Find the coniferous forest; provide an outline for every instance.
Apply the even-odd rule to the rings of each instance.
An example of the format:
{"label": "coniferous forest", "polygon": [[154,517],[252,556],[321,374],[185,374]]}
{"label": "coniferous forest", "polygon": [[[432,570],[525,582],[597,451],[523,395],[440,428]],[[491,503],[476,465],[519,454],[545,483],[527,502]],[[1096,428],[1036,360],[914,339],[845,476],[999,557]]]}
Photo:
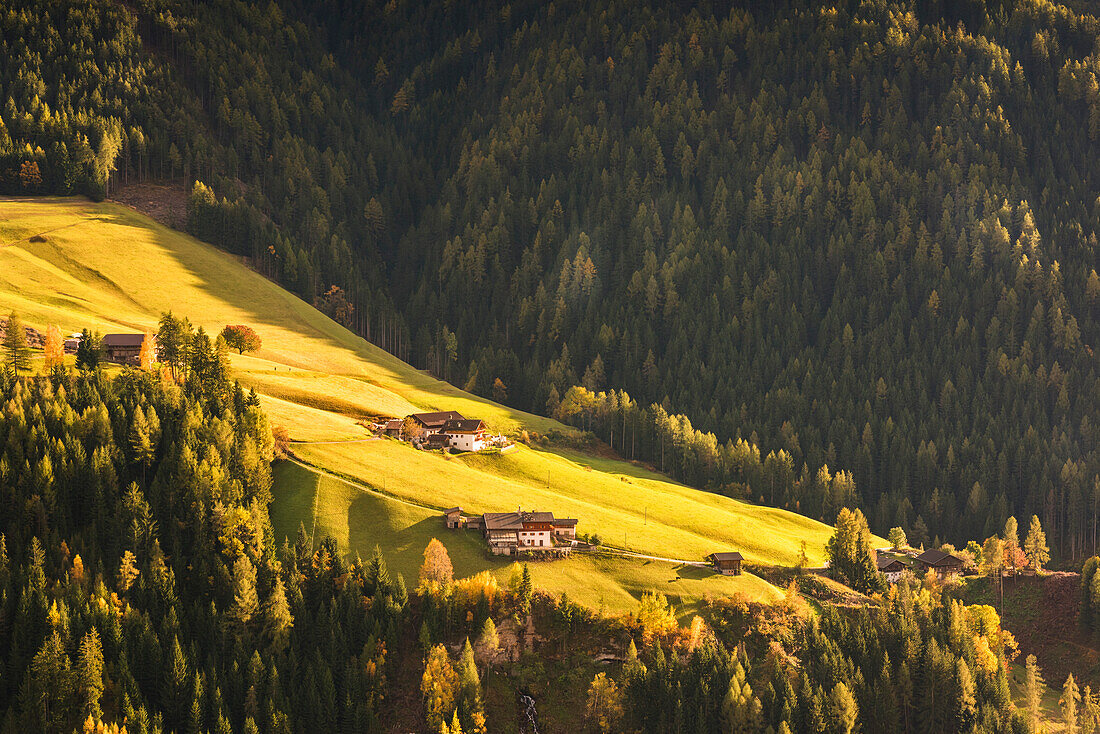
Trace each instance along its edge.
{"label": "coniferous forest", "polygon": [[[857,552],[845,580],[881,592],[867,549],[869,529],[930,546],[989,537],[985,566],[1000,575],[1008,517],[1034,517],[1042,553],[1067,568],[1100,551],[1100,274],[1100,4],[1033,0],[868,0],[713,3],[360,0],[6,0],[0,17],[0,194],[111,196],[121,186],[164,181],[187,191],[187,230],[232,253],[382,348],[465,389],[572,423],[625,457],[644,461],[691,485],[844,525]],[[269,515],[276,443],[256,397],[230,380],[224,343],[167,314],[159,336],[179,348],[160,375],[128,369],[109,377],[92,360],[40,377],[0,376],[0,732],[378,732],[414,725],[449,734],[495,730],[483,685],[499,662],[497,627],[533,615],[549,644],[598,654],[600,641],[630,642],[621,665],[585,682],[584,722],[592,731],[897,732],[1036,732],[1042,674],[1027,656],[1025,706],[1014,706],[1009,684],[1018,645],[990,606],[962,604],[934,583],[893,585],[874,605],[804,610],[796,594],[771,607],[720,599],[683,629],[661,594],[645,594],[635,615],[612,619],[534,591],[526,572],[501,589],[489,575],[454,581],[447,558],[430,556],[417,583],[388,573],[383,555],[345,558],[332,538],[275,539]],[[1100,728],[1100,697],[1068,680],[1061,711],[1088,732]],[[1094,629],[1100,601],[1092,559],[1082,589],[1084,624]]]}
{"label": "coniferous forest", "polygon": [[[1090,5],[1027,1],[785,3],[734,7],[654,3],[272,2],[261,8],[235,2],[16,0],[0,12],[0,49],[10,61],[0,73],[0,189],[109,196],[112,184],[153,179],[193,180],[188,228],[235,253],[390,351],[463,387],[583,424],[626,456],[646,459],[717,490],[800,509],[829,521],[838,504],[860,505],[877,531],[901,525],[915,538],[959,542],[999,530],[1008,515],[1040,515],[1060,559],[1094,552],[1100,500],[1095,342],[1100,331],[1100,277],[1096,273],[1099,116],[1097,22]],[[574,385],[605,394],[581,409],[560,403]],[[855,489],[823,494],[817,477],[840,473]]]}

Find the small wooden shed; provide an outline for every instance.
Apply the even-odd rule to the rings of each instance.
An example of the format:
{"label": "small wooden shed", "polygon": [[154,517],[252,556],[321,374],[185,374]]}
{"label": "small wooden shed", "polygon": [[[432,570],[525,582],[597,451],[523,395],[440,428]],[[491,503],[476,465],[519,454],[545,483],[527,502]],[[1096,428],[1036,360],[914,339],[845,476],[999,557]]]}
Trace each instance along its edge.
{"label": "small wooden shed", "polygon": [[737,576],[741,575],[741,565],[744,557],[738,552],[733,552],[719,552],[710,554],[707,558],[718,572],[724,575],[730,575]]}

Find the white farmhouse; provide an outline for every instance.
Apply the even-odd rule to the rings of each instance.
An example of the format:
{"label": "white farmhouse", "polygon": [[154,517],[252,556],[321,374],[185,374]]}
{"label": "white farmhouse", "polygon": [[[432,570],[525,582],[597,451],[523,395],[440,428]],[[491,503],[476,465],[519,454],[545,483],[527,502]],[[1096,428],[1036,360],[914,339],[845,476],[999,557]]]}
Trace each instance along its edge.
{"label": "white farmhouse", "polygon": [[464,451],[480,451],[487,446],[489,439],[488,433],[485,429],[484,422],[478,419],[452,419],[445,422],[439,432],[446,435],[452,448]]}

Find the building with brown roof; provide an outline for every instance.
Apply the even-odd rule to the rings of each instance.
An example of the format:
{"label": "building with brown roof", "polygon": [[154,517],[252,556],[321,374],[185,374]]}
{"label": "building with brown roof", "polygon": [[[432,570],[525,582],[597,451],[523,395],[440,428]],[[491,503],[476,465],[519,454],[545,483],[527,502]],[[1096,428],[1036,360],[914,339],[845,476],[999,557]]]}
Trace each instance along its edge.
{"label": "building with brown roof", "polygon": [[426,433],[432,433],[439,432],[448,421],[455,420],[461,421],[465,418],[456,411],[439,411],[441,412],[416,413],[409,416],[421,426]]}
{"label": "building with brown roof", "polygon": [[[139,365],[141,349],[147,336],[143,334],[122,333],[124,334],[107,334],[102,339],[103,354],[106,361],[121,364]],[[151,335],[147,338],[153,339],[155,348],[155,337]]]}
{"label": "building with brown roof", "polygon": [[439,432],[449,438],[449,445],[453,448],[465,451],[478,451],[486,447],[489,439],[484,422],[479,419],[452,419],[443,424]]}
{"label": "building with brown roof", "polygon": [[707,558],[718,572],[724,575],[730,575],[737,576],[741,575],[741,565],[744,557],[738,552],[734,551],[732,552],[718,552],[710,554]]}
{"label": "building with brown roof", "polygon": [[444,511],[444,515],[446,526],[451,529],[458,529],[466,525],[466,520],[461,507],[454,507]]}
{"label": "building with brown roof", "polygon": [[908,568],[906,564],[896,557],[882,553],[876,553],[876,563],[878,571],[883,574],[887,581],[891,583],[896,583]]}
{"label": "building with brown roof", "polygon": [[916,560],[926,572],[934,572],[941,578],[960,574],[964,562],[955,556],[942,550],[936,549],[930,549],[917,556]]}
{"label": "building with brown roof", "polygon": [[477,527],[483,530],[491,551],[494,555],[508,555],[541,550],[561,552],[568,552],[576,536],[577,519],[556,519],[552,512],[526,512],[519,508],[516,512],[496,513],[484,513],[479,522],[469,521],[469,527]]}

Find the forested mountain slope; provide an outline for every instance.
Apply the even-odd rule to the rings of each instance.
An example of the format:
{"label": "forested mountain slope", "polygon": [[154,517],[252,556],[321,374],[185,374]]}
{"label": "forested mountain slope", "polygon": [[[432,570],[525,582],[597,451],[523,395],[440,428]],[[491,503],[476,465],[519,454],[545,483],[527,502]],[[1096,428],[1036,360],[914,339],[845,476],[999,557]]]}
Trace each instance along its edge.
{"label": "forested mountain slope", "polygon": [[[371,39],[393,39],[378,55],[387,64],[405,43],[421,49],[401,28],[441,35],[442,53],[410,66],[406,78],[416,91],[408,115],[408,145],[451,164],[437,204],[427,210],[396,256],[397,301],[407,302],[421,357],[433,367],[431,341],[443,325],[456,332],[461,360],[450,370],[482,392],[499,376],[522,405],[549,408],[570,384],[624,389],[641,402],[661,401],[723,439],[740,435],[789,454],[788,469],[809,483],[821,465],[848,468],[880,528],[900,523],[917,539],[982,537],[999,528],[1006,513],[1038,513],[1054,528],[1061,551],[1075,554],[1092,534],[1097,485],[1095,342],[1100,291],[1096,274],[1097,170],[1091,161],[1100,132],[1095,19],[1048,3],[1010,3],[943,18],[921,3],[851,3],[828,9],[798,4],[737,9],[606,2],[587,6],[518,4],[493,14],[442,4],[422,12],[407,4],[333,29],[349,29],[344,56],[371,65]],[[439,135],[440,110],[449,110],[446,138]]]}
{"label": "forested mountain slope", "polygon": [[498,378],[510,404],[550,412],[571,385],[624,390],[643,406],[656,401],[724,441],[751,437],[786,477],[775,504],[803,503],[821,467],[849,469],[876,530],[902,524],[914,540],[981,538],[1001,528],[1005,515],[1038,513],[1064,556],[1091,548],[1100,497],[1095,343],[1100,327],[1100,281],[1095,268],[1100,112],[1098,21],[1083,11],[1044,2],[749,4],[744,8],[656,3],[285,2],[254,10],[236,2],[39,3],[22,0],[0,14],[0,50],[18,62],[0,71],[0,146],[7,190],[106,192],[112,160],[118,177],[189,176],[214,187],[197,193],[191,229],[238,253],[309,299],[338,284],[355,304],[354,325],[402,356],[475,391],[490,395]]}

